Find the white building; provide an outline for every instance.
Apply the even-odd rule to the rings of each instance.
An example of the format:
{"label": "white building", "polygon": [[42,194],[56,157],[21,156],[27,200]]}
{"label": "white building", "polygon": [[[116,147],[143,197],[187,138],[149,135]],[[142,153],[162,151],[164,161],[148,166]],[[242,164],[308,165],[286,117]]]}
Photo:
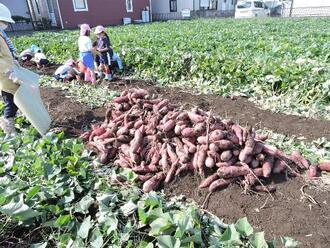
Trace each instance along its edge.
{"label": "white building", "polygon": [[204,11],[204,14],[207,13],[212,16],[212,12],[216,12],[216,11],[224,13],[229,12],[234,12],[237,0],[151,0],[152,10],[153,15],[155,15],[159,17],[163,16],[164,18],[159,19],[173,19],[181,16],[181,10],[189,10],[193,12]]}

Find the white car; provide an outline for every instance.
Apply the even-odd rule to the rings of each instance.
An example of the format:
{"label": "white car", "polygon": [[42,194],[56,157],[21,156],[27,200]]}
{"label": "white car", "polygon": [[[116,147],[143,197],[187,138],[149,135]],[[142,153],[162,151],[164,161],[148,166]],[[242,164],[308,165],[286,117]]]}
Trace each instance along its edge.
{"label": "white car", "polygon": [[264,3],[263,1],[253,0],[247,0],[243,1],[239,1],[236,6],[235,13],[235,18],[243,18],[262,17],[266,17],[270,15],[270,12],[268,8]]}

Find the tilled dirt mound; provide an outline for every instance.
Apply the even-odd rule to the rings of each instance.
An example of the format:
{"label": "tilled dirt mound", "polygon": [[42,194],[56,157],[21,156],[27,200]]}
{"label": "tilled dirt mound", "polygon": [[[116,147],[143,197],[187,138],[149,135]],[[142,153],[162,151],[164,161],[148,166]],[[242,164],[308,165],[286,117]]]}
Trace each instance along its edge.
{"label": "tilled dirt mound", "polygon": [[52,126],[64,130],[67,136],[76,136],[81,134],[83,128],[87,126],[89,127],[91,122],[94,120],[99,121],[103,121],[106,109],[100,108],[92,109],[87,106],[80,103],[76,102],[69,98],[65,97],[64,92],[60,90],[56,89],[46,88],[41,88],[41,96],[46,107],[52,119]]}
{"label": "tilled dirt mound", "polygon": [[245,98],[238,98],[235,100],[214,95],[193,94],[187,90],[183,90],[178,88],[167,87],[163,87],[142,81],[119,80],[119,79],[113,82],[106,83],[110,89],[117,90],[122,90],[128,87],[138,87],[146,89],[164,98],[170,99],[172,103],[178,104],[180,106],[185,106],[189,108],[193,106],[198,106],[205,110],[212,110],[215,115],[219,115],[224,118],[228,118],[243,125],[248,124],[254,126],[256,129],[267,128],[282,134],[298,136],[304,136],[309,141],[322,137],[324,137],[330,140],[330,121],[312,119],[291,115],[282,114],[260,109],[254,104]]}

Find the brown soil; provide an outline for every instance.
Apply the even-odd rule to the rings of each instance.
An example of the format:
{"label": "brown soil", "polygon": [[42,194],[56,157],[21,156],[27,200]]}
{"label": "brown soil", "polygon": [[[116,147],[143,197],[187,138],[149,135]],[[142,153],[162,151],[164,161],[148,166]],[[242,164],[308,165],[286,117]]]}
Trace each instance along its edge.
{"label": "brown soil", "polygon": [[64,130],[67,136],[75,136],[80,134],[85,127],[89,128],[90,124],[93,120],[98,121],[104,121],[105,108],[100,108],[92,109],[80,103],[76,102],[69,98],[65,97],[64,92],[60,90],[56,89],[45,88],[41,88],[41,95],[44,103],[49,112],[51,117],[53,121],[52,126],[59,129]]}
{"label": "brown soil", "polygon": [[[308,186],[303,190],[313,197],[320,205],[314,204],[302,197],[301,188],[306,182],[302,179],[295,178],[277,184],[277,192],[273,194],[274,200],[266,193],[250,195],[243,194],[243,189],[236,185],[231,185],[227,189],[213,193],[210,198],[206,208],[210,212],[221,218],[226,223],[231,223],[235,222],[240,218],[246,216],[253,227],[257,231],[264,231],[266,236],[269,240],[275,237],[285,236],[289,236],[301,242],[301,247],[321,248],[330,247],[330,239],[329,235],[330,221],[330,196],[329,192],[323,192],[314,187]],[[189,175],[180,178],[165,188],[165,193],[170,196],[177,195],[183,195],[194,200],[201,206],[208,192],[207,190],[199,190],[198,187],[201,179],[196,176]]]}
{"label": "brown soil", "polygon": [[194,94],[187,89],[183,90],[179,88],[170,87],[163,87],[142,81],[118,80],[115,81],[107,84],[110,89],[119,90],[129,87],[138,87],[146,89],[153,93],[165,98],[169,99],[176,104],[187,107],[198,106],[207,110],[212,109],[214,114],[231,119],[243,125],[249,124],[258,129],[263,128],[267,128],[279,133],[291,136],[304,136],[309,141],[322,137],[330,140],[330,121],[312,119],[291,115],[282,114],[260,109],[256,105],[244,98],[238,98],[235,100],[214,95]]}
{"label": "brown soil", "polygon": [[[227,223],[234,222],[245,215],[256,230],[265,231],[267,238],[278,237],[284,235],[292,237],[300,241],[303,247],[330,247],[330,241],[329,233],[330,227],[330,194],[309,185],[304,191],[309,194],[317,201],[319,205],[302,198],[301,188],[306,182],[302,179],[296,179],[283,182],[279,179],[275,182],[277,186],[277,191],[274,195],[274,200],[266,193],[254,195],[244,195],[242,189],[237,185],[233,185],[226,189],[212,194],[206,209],[221,218]],[[330,122],[303,118],[295,116],[276,114],[256,108],[252,103],[242,98],[233,101],[229,99],[216,96],[195,95],[177,88],[168,88],[156,86],[145,82],[129,82],[122,80],[108,83],[110,89],[119,90],[129,87],[138,87],[147,89],[153,93],[170,99],[173,103],[188,107],[197,105],[205,109],[212,108],[214,113],[244,123],[248,123],[256,127],[266,127],[280,133],[297,136],[303,134],[309,140],[321,137],[330,138]],[[54,121],[54,126],[64,128],[69,135],[77,135],[80,129],[87,125],[94,119],[101,121],[104,117],[105,109],[99,108],[94,110],[65,97],[62,91],[54,89],[42,89],[42,97]],[[165,187],[165,192],[169,195],[184,195],[194,200],[201,205],[207,194],[207,190],[198,190],[200,179],[195,176],[188,175]]]}
{"label": "brown soil", "polygon": [[56,70],[60,65],[56,64],[50,64],[47,66],[43,67],[39,69],[37,67],[36,63],[31,61],[28,61],[23,64],[22,65],[26,68],[35,72],[41,75],[45,75],[52,76]]}

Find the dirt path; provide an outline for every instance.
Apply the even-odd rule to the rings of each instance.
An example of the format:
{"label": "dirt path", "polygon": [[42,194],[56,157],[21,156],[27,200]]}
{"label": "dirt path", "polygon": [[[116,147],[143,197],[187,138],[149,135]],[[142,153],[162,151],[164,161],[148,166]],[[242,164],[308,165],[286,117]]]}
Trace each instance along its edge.
{"label": "dirt path", "polygon": [[231,119],[244,125],[247,124],[251,125],[258,129],[263,128],[267,128],[282,134],[298,136],[304,136],[309,141],[322,137],[324,137],[330,140],[330,121],[326,121],[306,118],[293,115],[287,115],[259,109],[256,105],[244,98],[239,98],[235,100],[214,95],[205,95],[201,94],[197,95],[192,93],[187,90],[176,88],[163,87],[151,84],[144,81],[137,81],[119,80],[110,83],[106,83],[110,89],[120,91],[128,87],[138,87],[147,89],[151,92],[171,100],[171,102],[187,107],[198,106],[207,110],[212,109],[214,114]]}

